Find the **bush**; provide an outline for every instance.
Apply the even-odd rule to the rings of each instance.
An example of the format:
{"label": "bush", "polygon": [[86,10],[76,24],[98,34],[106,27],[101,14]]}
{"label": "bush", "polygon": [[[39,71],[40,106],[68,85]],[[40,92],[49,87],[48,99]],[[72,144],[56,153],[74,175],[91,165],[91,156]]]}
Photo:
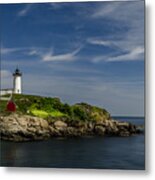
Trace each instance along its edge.
{"label": "bush", "polygon": [[70,116],[73,116],[73,112],[71,106],[70,106],[66,103],[61,107],[61,111],[66,114]]}
{"label": "bush", "polygon": [[79,119],[84,121],[89,119],[88,118],[88,117],[85,111],[79,107],[77,106],[73,106],[73,110],[74,116],[79,118]]}

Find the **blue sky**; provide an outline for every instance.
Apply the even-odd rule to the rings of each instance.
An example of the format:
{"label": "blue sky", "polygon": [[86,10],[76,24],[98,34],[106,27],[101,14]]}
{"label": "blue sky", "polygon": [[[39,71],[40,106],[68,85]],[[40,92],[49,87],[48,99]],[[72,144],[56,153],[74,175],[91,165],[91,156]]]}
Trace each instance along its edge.
{"label": "blue sky", "polygon": [[11,74],[18,64],[23,73],[23,89],[24,93],[60,97],[63,102],[67,102],[71,104],[78,102],[85,102],[106,108],[113,115],[121,115],[144,116],[144,1],[140,0],[139,1],[111,2],[55,3],[33,4],[14,4],[0,5],[1,19],[1,82],[2,88],[8,88],[12,87],[12,78]]}

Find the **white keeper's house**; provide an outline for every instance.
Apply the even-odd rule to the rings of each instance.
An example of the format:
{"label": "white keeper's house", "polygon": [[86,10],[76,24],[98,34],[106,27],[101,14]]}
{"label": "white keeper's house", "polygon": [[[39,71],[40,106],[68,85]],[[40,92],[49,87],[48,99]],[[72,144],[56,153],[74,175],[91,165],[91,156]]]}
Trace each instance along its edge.
{"label": "white keeper's house", "polygon": [[22,92],[22,74],[18,68],[16,68],[15,72],[11,75],[13,75],[13,88],[11,89],[0,89],[0,96],[8,94],[14,94],[12,93],[17,94],[21,94]]}

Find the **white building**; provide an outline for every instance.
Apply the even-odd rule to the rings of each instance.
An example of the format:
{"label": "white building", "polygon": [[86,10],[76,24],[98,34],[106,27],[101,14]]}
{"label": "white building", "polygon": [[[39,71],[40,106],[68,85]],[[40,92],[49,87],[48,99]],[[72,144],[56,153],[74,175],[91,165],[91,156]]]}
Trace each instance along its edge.
{"label": "white building", "polygon": [[16,68],[15,72],[13,74],[13,88],[11,89],[0,89],[0,94],[1,96],[7,94],[13,94],[11,93],[17,94],[21,94],[22,92],[22,74],[18,68]]}

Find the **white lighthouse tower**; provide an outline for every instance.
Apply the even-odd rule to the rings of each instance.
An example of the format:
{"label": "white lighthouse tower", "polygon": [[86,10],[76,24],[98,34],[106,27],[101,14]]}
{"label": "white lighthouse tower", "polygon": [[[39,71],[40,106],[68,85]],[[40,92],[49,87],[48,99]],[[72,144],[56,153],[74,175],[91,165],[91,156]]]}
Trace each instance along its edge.
{"label": "white lighthouse tower", "polygon": [[18,68],[16,68],[15,72],[13,74],[13,79],[14,77],[13,82],[13,93],[17,94],[21,94],[22,92],[22,74]]}

